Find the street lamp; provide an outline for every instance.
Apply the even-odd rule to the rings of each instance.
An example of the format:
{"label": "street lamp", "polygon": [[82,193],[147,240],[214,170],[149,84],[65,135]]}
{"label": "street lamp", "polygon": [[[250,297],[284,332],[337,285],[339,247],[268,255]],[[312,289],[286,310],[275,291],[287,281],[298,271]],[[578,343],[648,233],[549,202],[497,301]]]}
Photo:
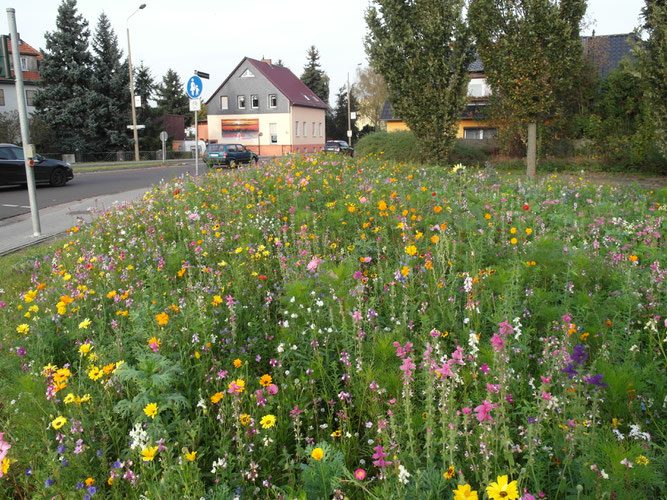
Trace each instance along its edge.
{"label": "street lamp", "polygon": [[139,162],[139,151],[138,136],[136,116],[135,98],[134,89],[133,70],[132,66],[130,42],[129,19],[140,10],[146,8],[146,3],[140,5],[138,9],[133,12],[127,19],[126,25],[127,29],[128,53],[129,78],[131,97],[132,120],[134,141],[135,157],[135,161]]}

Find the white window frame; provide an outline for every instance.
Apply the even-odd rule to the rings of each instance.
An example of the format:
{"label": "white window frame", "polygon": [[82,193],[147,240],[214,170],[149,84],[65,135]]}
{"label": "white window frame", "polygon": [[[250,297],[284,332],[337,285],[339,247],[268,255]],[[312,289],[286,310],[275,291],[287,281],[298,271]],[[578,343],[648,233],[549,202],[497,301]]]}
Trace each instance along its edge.
{"label": "white window frame", "polygon": [[241,110],[245,110],[246,108],[245,95],[238,95],[237,98],[237,109]]}
{"label": "white window frame", "polygon": [[295,137],[299,137],[299,120],[295,121]]}
{"label": "white window frame", "polygon": [[312,125],[312,136],[315,137],[316,137],[316,124],[313,120]]}
{"label": "white window frame", "polygon": [[37,90],[27,89],[25,91],[26,106],[35,107],[34,100],[37,94]]}
{"label": "white window frame", "polygon": [[319,137],[322,137],[322,124],[323,123],[319,122]]}
{"label": "white window frame", "polygon": [[259,109],[259,96],[255,94],[251,94],[250,99],[251,109]]}
{"label": "white window frame", "polygon": [[228,96],[224,95],[225,96],[220,96],[220,106],[221,110],[228,110],[229,108],[229,103]]}
{"label": "white window frame", "polygon": [[302,126],[302,133],[303,137],[307,137],[308,128],[307,126],[307,122],[305,121],[303,121]]}
{"label": "white window frame", "polygon": [[[277,95],[275,94],[269,94],[268,97],[268,106],[270,109],[274,109],[277,108]],[[272,97],[274,101],[274,103],[272,103],[272,102]]]}
{"label": "white window frame", "polygon": [[28,63],[27,58],[23,57],[20,57],[20,63],[22,72],[23,71],[28,71]]}

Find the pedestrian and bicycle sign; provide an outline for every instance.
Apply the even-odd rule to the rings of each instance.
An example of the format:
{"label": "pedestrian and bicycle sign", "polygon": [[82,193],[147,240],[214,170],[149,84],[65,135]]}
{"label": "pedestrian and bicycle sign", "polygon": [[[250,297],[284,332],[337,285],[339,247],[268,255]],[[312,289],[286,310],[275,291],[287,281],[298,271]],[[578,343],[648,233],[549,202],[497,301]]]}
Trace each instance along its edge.
{"label": "pedestrian and bicycle sign", "polygon": [[186,86],[186,90],[189,97],[193,99],[199,98],[202,92],[203,86],[201,78],[198,76],[192,76],[188,81]]}

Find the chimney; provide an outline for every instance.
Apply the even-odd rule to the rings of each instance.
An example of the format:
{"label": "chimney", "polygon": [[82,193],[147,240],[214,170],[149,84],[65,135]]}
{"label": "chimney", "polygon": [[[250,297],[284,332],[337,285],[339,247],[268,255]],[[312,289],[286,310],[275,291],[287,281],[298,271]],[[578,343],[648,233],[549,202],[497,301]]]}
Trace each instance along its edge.
{"label": "chimney", "polygon": [[262,57],[261,62],[266,63],[270,65],[272,64],[272,60],[270,59],[263,58]]}

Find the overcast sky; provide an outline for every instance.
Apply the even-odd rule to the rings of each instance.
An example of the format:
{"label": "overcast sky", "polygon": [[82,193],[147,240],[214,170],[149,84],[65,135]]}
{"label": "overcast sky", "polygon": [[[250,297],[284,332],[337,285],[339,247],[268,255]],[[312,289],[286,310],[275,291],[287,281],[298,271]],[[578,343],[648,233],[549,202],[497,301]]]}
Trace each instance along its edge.
{"label": "overcast sky", "polygon": [[[142,61],[150,68],[155,79],[159,81],[170,67],[178,72],[184,82],[197,70],[210,73],[211,79],[204,82],[203,96],[206,100],[244,57],[280,59],[299,77],[303,71],[310,45],[319,49],[321,68],[329,75],[332,105],[340,87],[344,86],[348,71],[353,82],[357,64],[367,65],[363,42],[366,31],[364,14],[370,0],[146,0],[147,7],[133,15],[129,22],[133,65]],[[639,17],[644,0],[589,0],[586,28],[582,34],[587,35],[594,29],[597,35],[628,33],[640,24]],[[37,49],[45,48],[44,32],[54,31],[59,0],[7,0],[2,3],[16,10],[18,30],[22,39]],[[141,0],[77,0],[78,10],[88,21],[92,33],[103,10],[109,18],[123,50],[127,52],[127,18],[142,4]],[[10,33],[5,13],[0,25],[3,32]]]}

